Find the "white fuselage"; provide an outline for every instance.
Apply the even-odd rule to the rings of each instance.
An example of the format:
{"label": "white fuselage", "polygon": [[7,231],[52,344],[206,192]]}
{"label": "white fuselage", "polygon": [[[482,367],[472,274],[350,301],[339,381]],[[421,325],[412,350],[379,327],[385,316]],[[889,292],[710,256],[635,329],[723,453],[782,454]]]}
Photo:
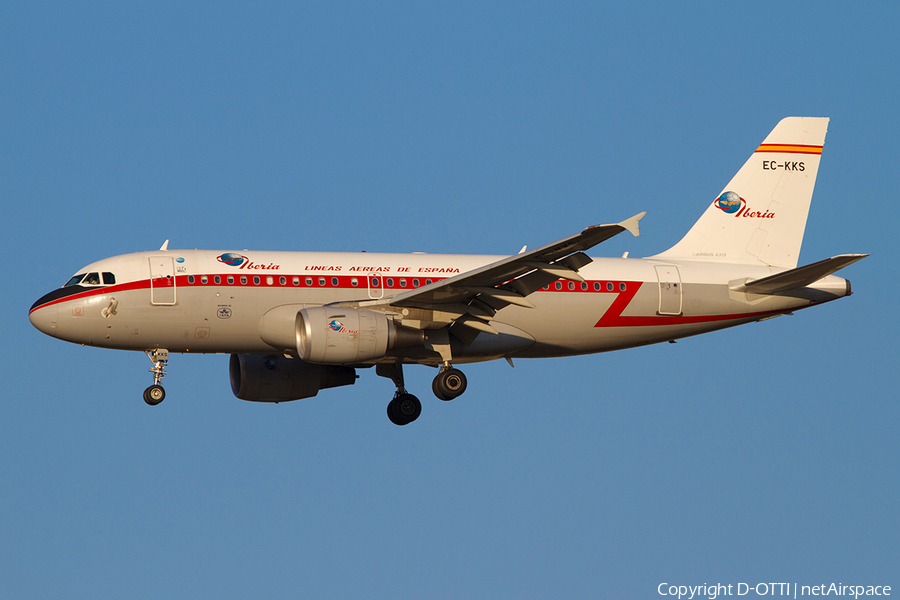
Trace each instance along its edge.
{"label": "white fuselage", "polygon": [[[101,347],[144,351],[162,347],[174,352],[261,354],[287,351],[294,334],[293,316],[300,309],[328,304],[383,299],[500,260],[497,256],[460,255],[167,250],[115,256],[89,265],[78,273],[113,274],[115,284],[84,284],[51,292],[33,305],[30,318],[39,330],[66,341]],[[848,281],[832,275],[789,295],[755,295],[730,290],[734,281],[764,277],[779,270],[765,267],[680,260],[597,258],[579,270],[584,282],[560,280],[528,296],[535,308],[510,305],[498,312],[491,323],[501,334],[480,333],[475,343],[454,345],[455,362],[472,362],[503,357],[549,357],[601,352],[670,340],[766,318],[848,295]],[[440,364],[440,356],[419,352],[396,354],[404,362]],[[228,256],[241,256],[240,265],[228,265]],[[399,313],[395,317],[403,325],[405,317]]]}

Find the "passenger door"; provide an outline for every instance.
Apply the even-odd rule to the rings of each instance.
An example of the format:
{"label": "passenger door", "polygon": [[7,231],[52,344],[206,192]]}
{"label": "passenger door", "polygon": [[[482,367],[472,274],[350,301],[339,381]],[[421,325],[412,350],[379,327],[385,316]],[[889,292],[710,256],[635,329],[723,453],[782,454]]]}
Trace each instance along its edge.
{"label": "passenger door", "polygon": [[174,259],[169,256],[153,256],[149,257],[150,275],[150,292],[151,304],[156,305],[174,305],[176,302],[176,283],[175,276]]}
{"label": "passenger door", "polygon": [[655,268],[657,274],[659,287],[659,315],[680,315],[682,312],[682,304],[683,294],[679,271],[677,267],[673,265],[656,265]]}

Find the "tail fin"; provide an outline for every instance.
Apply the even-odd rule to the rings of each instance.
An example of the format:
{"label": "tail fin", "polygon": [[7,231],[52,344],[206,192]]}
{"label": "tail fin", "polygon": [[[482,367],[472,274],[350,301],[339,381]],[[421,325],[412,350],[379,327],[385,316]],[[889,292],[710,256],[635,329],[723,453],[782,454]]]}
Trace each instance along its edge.
{"label": "tail fin", "polygon": [[702,260],[794,268],[797,264],[829,118],[789,117],[780,121],[683,239],[658,257]]}

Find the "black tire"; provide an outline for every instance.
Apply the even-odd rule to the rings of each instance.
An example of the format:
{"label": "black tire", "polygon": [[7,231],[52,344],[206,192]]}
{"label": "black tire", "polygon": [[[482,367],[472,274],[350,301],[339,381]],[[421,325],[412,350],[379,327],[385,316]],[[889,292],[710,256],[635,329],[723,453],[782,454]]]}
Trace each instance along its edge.
{"label": "black tire", "polygon": [[432,388],[434,394],[439,400],[446,401],[451,400],[444,396],[439,385],[439,380],[440,374],[433,379]]}
{"label": "black tire", "polygon": [[409,394],[402,394],[393,401],[396,402],[396,413],[404,420],[406,424],[413,422],[421,415],[421,404],[419,400],[416,396]]}
{"label": "black tire", "polygon": [[399,419],[395,412],[395,403],[393,400],[387,404],[387,415],[390,421],[396,425],[403,425],[406,424]]}
{"label": "black tire", "polygon": [[155,406],[162,402],[165,398],[165,391],[162,386],[154,384],[145,389],[143,396],[146,403],[151,406]]}
{"label": "black tire", "polygon": [[417,419],[421,413],[421,404],[417,397],[410,394],[401,394],[393,399],[387,406],[387,415],[391,422],[400,426],[406,425]]}
{"label": "black tire", "polygon": [[433,385],[433,389],[437,397],[443,400],[452,400],[466,392],[467,382],[465,375],[459,370],[454,368],[450,368],[439,373],[435,378]]}

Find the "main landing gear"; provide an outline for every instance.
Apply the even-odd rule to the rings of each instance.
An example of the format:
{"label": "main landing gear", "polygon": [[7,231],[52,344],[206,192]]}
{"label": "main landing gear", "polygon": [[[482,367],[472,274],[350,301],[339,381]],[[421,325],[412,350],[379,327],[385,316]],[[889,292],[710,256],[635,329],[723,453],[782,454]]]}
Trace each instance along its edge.
{"label": "main landing gear", "polygon": [[143,396],[144,400],[148,405],[153,406],[157,405],[165,399],[165,389],[159,384],[166,373],[165,370],[168,360],[168,351],[165,349],[157,349],[145,352],[154,365],[149,371],[154,374],[154,384],[145,389]]}
{"label": "main landing gear", "polygon": [[412,422],[421,415],[421,404],[417,397],[409,393],[405,390],[402,368],[402,364],[387,364],[376,364],[376,374],[391,379],[397,388],[393,399],[388,403],[387,414],[392,423],[402,426]]}
{"label": "main landing gear", "polygon": [[[396,363],[385,363],[376,365],[376,374],[391,379],[397,388],[393,399],[388,403],[387,410],[388,417],[392,423],[402,426],[410,423],[417,419],[421,413],[421,403],[417,397],[407,392],[404,383],[402,368],[402,364]],[[467,383],[465,374],[446,363],[434,379],[432,387],[435,396],[441,400],[449,401],[461,395],[466,389]]]}
{"label": "main landing gear", "polygon": [[433,381],[432,388],[434,395],[441,400],[447,401],[452,400],[466,392],[467,382],[465,375],[459,370],[452,367],[448,364],[445,364]]}

